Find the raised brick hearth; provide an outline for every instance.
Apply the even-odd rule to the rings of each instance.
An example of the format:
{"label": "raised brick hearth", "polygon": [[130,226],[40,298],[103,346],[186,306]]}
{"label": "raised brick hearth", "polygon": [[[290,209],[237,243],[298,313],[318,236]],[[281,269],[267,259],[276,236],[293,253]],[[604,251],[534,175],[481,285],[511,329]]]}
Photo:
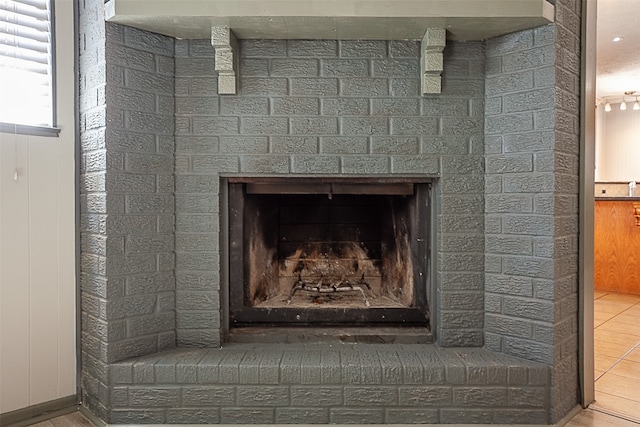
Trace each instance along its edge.
{"label": "raised brick hearth", "polygon": [[344,424],[419,423],[546,424],[548,420],[549,394],[549,367],[477,348],[442,349],[429,345],[300,345],[264,345],[232,344],[220,349],[180,349],[111,364],[112,404],[111,423],[251,423]]}

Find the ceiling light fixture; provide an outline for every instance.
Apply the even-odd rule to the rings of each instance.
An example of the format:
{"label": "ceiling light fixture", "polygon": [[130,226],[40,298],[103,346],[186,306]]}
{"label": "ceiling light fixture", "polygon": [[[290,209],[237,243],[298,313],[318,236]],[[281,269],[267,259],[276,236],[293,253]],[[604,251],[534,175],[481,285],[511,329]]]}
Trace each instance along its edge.
{"label": "ceiling light fixture", "polygon": [[613,38],[612,41],[615,42],[619,42],[623,40],[623,38],[619,36],[617,36]]}
{"label": "ceiling light fixture", "polygon": [[606,112],[610,112],[611,110],[611,104],[607,101],[605,105],[604,110]]}
{"label": "ceiling light fixture", "polygon": [[635,96],[635,101],[633,107],[634,110],[640,110],[640,104],[638,104],[638,96],[636,95],[636,91],[625,91],[623,95],[622,103],[620,105],[620,110],[626,110],[626,96]]}

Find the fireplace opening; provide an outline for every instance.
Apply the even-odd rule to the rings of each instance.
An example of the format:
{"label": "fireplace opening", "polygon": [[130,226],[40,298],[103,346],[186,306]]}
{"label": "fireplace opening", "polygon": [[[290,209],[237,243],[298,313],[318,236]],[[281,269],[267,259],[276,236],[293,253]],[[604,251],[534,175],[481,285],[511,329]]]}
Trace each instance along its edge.
{"label": "fireplace opening", "polygon": [[342,178],[228,178],[229,209],[229,315],[231,327],[267,325],[330,325],[353,326],[386,325],[429,326],[428,302],[431,210],[431,184],[427,179],[399,178],[390,179]]}

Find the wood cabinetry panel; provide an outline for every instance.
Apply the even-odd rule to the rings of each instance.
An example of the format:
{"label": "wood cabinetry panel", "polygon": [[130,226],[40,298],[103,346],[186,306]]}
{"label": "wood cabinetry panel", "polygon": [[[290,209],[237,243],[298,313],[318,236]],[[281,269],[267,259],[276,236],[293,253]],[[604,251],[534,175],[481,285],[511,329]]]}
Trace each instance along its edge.
{"label": "wood cabinetry panel", "polygon": [[595,290],[606,291],[640,295],[640,227],[635,224],[634,209],[632,201],[595,201],[595,231],[594,276]]}

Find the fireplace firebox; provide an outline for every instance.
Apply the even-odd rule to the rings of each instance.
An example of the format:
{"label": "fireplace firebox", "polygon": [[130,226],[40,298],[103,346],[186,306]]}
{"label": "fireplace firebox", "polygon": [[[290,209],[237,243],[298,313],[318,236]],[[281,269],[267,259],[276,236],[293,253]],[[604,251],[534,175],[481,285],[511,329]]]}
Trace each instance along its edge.
{"label": "fireplace firebox", "polygon": [[355,178],[351,177],[241,178],[228,178],[229,234],[229,315],[231,327],[267,325],[329,325],[352,326],[385,325],[429,326],[428,292],[430,276],[431,180],[423,178]]}

